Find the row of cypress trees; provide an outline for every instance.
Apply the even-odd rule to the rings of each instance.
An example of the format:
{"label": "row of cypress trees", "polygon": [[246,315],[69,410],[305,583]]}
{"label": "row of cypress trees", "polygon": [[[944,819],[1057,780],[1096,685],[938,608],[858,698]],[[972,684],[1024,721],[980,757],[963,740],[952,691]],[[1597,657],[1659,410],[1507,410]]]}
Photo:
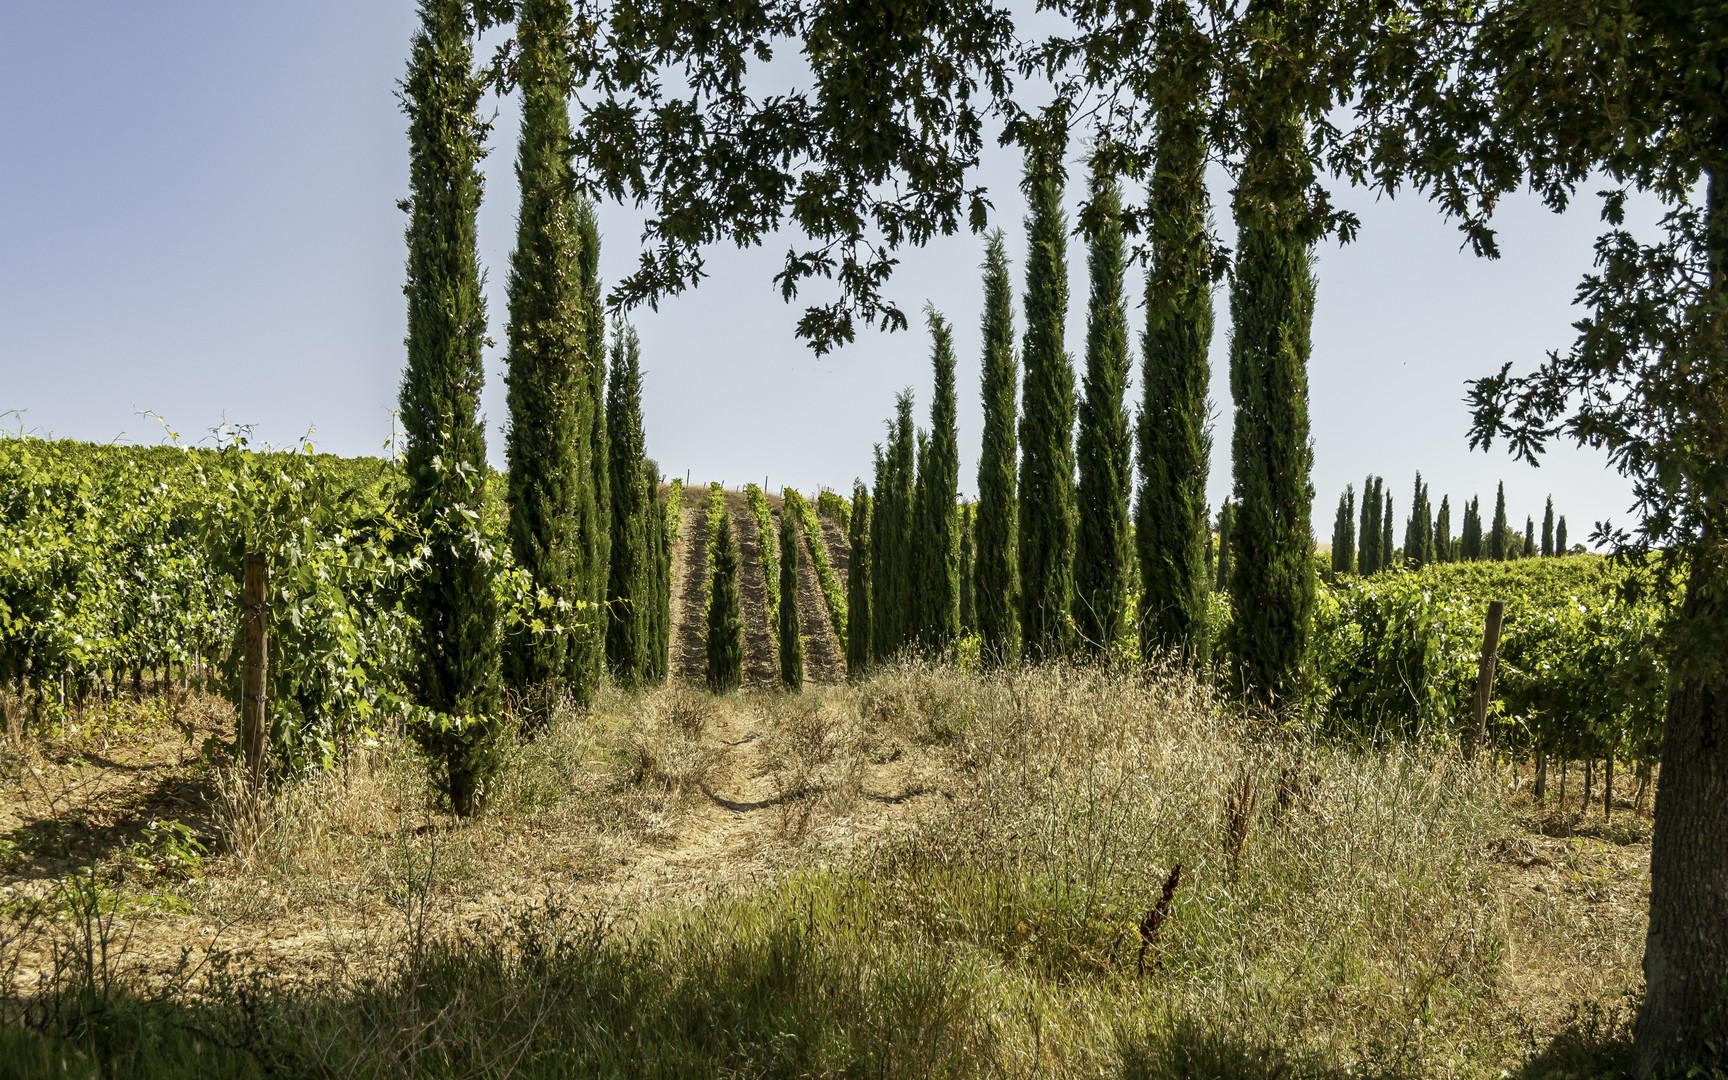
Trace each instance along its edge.
{"label": "row of cypress trees", "polygon": [[[956,529],[960,549],[927,531],[905,542],[905,514],[955,521],[950,487],[926,501],[922,464],[910,485],[911,398],[901,395],[885,449],[879,447],[869,526],[854,525],[853,575],[869,575],[871,611],[852,603],[853,626],[871,625],[871,649],[853,648],[852,670],[912,648],[938,652],[962,625],[978,634],[985,663],[1102,654],[1121,639],[1131,616],[1146,656],[1171,648],[1198,660],[1206,656],[1207,596],[1213,583],[1205,489],[1211,449],[1207,426],[1212,287],[1219,276],[1209,239],[1202,102],[1197,98],[1170,102],[1160,114],[1149,214],[1152,262],[1147,284],[1139,423],[1132,424],[1124,401],[1130,370],[1121,192],[1114,174],[1098,159],[1090,175],[1089,288],[1085,365],[1078,402],[1073,366],[1063,341],[1068,302],[1067,225],[1062,209],[1067,142],[1064,116],[1048,113],[1030,126],[1023,187],[1028,203],[1023,335],[1016,364],[1009,261],[1000,231],[990,236],[984,266],[982,390],[984,427],[978,470],[978,501]],[[1165,2],[1158,12],[1159,47],[1171,63],[1198,69],[1205,41],[1182,4]],[[932,413],[931,447],[949,447],[943,386],[951,386],[950,346],[934,315],[938,406]],[[901,606],[909,581],[937,583],[916,589],[926,607],[914,616]],[[1137,498],[1131,469],[1136,445],[1141,466]],[[1137,590],[1140,604],[1130,616],[1128,598]]]}
{"label": "row of cypress trees", "polygon": [[[1009,261],[1001,232],[990,235],[983,270],[983,438],[978,469],[978,501],[956,515],[952,477],[952,350],[945,322],[931,313],[937,393],[928,436],[913,430],[911,392],[901,394],[885,445],[877,447],[874,489],[869,499],[854,498],[849,668],[855,672],[909,649],[939,653],[963,626],[979,635],[982,658],[989,664],[1104,653],[1124,636],[1131,593],[1140,594],[1134,618],[1145,655],[1174,649],[1195,660],[1207,656],[1207,603],[1214,580],[1205,492],[1211,446],[1207,426],[1212,287],[1219,275],[1209,240],[1202,107],[1197,99],[1172,103],[1161,114],[1149,215],[1152,260],[1146,286],[1141,407],[1133,425],[1124,402],[1130,369],[1121,193],[1115,177],[1100,159],[1090,175],[1089,290],[1085,369],[1077,402],[1074,369],[1063,342],[1068,301],[1067,226],[1062,207],[1067,142],[1063,116],[1048,114],[1031,126],[1023,184],[1028,203],[1023,334],[1016,363]],[[1181,3],[1164,3],[1159,10],[1160,46],[1173,63],[1197,66],[1204,40]],[[1216,568],[1228,580],[1232,560],[1227,546]],[[1137,498],[1131,469],[1136,445],[1141,466]]]}
{"label": "row of cypress trees", "polygon": [[1429,487],[1417,472],[1412,497],[1412,510],[1406,521],[1402,548],[1393,548],[1393,503],[1382,478],[1370,475],[1365,482],[1359,517],[1359,532],[1352,533],[1352,518],[1357,516],[1355,488],[1350,484],[1340,497],[1333,535],[1331,566],[1333,573],[1371,575],[1397,566],[1418,569],[1428,564],[1488,559],[1499,561],[1536,556],[1551,557],[1567,553],[1567,530],[1564,515],[1556,519],[1551,495],[1546,502],[1539,546],[1533,518],[1528,518],[1522,534],[1508,525],[1503,482],[1498,487],[1492,528],[1484,533],[1478,497],[1465,504],[1460,536],[1453,538],[1449,497],[1444,497],[1437,511],[1432,505]]}
{"label": "row of cypress trees", "polygon": [[406,441],[403,463],[426,563],[408,602],[420,625],[420,649],[411,689],[428,718],[411,727],[437,768],[453,809],[464,816],[481,810],[507,690],[530,719],[541,719],[556,696],[590,701],[605,665],[629,685],[665,677],[671,544],[657,500],[658,470],[646,459],[641,426],[639,345],[628,327],[615,327],[609,391],[599,273],[599,234],[594,208],[575,188],[567,102],[571,89],[568,0],[526,0],[517,7],[518,82],[524,102],[516,169],[522,201],[508,281],[506,478],[510,548],[549,610],[502,633],[489,558],[472,523],[482,518],[487,473],[484,428],[479,412],[486,319],[476,232],[486,125],[477,112],[484,84],[473,66],[473,9],[461,0],[422,0],[402,96],[409,119],[410,173],[407,278],[407,357],[400,398]]}

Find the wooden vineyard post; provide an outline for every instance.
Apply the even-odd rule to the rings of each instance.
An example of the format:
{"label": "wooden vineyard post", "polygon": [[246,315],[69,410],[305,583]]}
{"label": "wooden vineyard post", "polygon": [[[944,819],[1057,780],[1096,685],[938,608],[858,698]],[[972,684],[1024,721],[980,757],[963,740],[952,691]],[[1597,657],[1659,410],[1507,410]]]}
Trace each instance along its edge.
{"label": "wooden vineyard post", "polygon": [[1495,600],[1490,602],[1485,623],[1477,689],[1473,710],[1473,724],[1466,749],[1466,760],[1473,760],[1480,745],[1485,739],[1487,712],[1491,700],[1498,646],[1505,608],[1505,601]]}
{"label": "wooden vineyard post", "polygon": [[248,773],[255,784],[261,778],[264,749],[265,698],[267,669],[267,632],[268,616],[266,559],[262,553],[252,552],[244,556],[244,661],[242,681],[241,743]]}

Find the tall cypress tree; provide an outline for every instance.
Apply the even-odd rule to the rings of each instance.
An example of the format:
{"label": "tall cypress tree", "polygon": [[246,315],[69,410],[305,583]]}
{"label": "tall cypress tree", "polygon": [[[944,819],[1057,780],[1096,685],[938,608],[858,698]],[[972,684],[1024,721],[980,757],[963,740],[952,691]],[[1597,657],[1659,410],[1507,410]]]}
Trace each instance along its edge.
{"label": "tall cypress tree", "polygon": [[1352,573],[1355,568],[1354,550],[1355,516],[1355,498],[1353,485],[1347,485],[1346,492],[1341,495],[1335,519],[1331,558],[1332,570],[1335,575]]}
{"label": "tall cypress tree", "polygon": [[1252,85],[1245,87],[1242,136],[1248,148],[1232,203],[1238,229],[1231,299],[1231,387],[1235,407],[1232,454],[1237,513],[1231,594],[1230,655],[1237,692],[1273,705],[1296,699],[1308,650],[1316,593],[1310,513],[1313,499],[1307,375],[1315,294],[1311,263],[1316,220],[1304,195],[1313,173],[1294,84],[1308,81],[1297,60],[1311,50],[1288,36],[1301,31],[1286,18],[1297,8],[1274,2],[1251,2],[1244,16],[1251,42],[1266,42]]}
{"label": "tall cypress tree", "polygon": [[663,683],[669,672],[671,630],[670,611],[673,531],[667,521],[667,497],[660,492],[661,473],[656,461],[643,460],[643,482],[650,496],[652,526],[649,530],[654,553],[654,579],[653,632],[649,655],[649,679],[656,684]]}
{"label": "tall cypress tree", "polygon": [[402,96],[409,123],[411,161],[406,294],[408,301],[407,359],[399,400],[407,439],[403,462],[409,502],[428,541],[426,564],[407,601],[418,622],[419,653],[411,681],[418,703],[446,720],[440,724],[412,724],[411,731],[437,765],[454,812],[467,817],[483,809],[485,779],[493,767],[500,685],[498,614],[488,562],[468,527],[453,524],[483,515],[486,468],[484,426],[479,416],[486,317],[477,249],[476,216],[483,190],[479,168],[485,126],[476,114],[482,87],[472,68],[472,34],[467,5],[457,0],[423,0]]}
{"label": "tall cypress tree", "polygon": [[1382,568],[1395,569],[1399,567],[1398,554],[1394,546],[1394,527],[1395,517],[1393,496],[1386,492],[1380,520],[1382,532],[1381,539],[1381,550]]}
{"label": "tall cypress tree", "polygon": [[[583,198],[577,207],[578,253],[578,280],[585,317],[586,354],[591,357],[583,411],[589,418],[584,430],[587,446],[585,488],[587,493],[579,517],[579,534],[588,554],[591,598],[596,605],[604,604],[609,584],[610,510],[609,454],[604,411],[606,358],[605,327],[598,268],[600,249],[598,222],[592,202]],[[588,702],[598,684],[605,656],[605,636],[598,634],[587,636],[576,651],[570,682],[579,701]]]}
{"label": "tall cypress tree", "polygon": [[1536,542],[1534,532],[1534,523],[1532,518],[1527,516],[1526,526],[1519,557],[1528,558],[1536,555]]}
{"label": "tall cypress tree", "polygon": [[1382,566],[1380,518],[1381,517],[1382,481],[1370,475],[1365,480],[1363,496],[1360,513],[1360,534],[1358,546],[1358,571],[1363,577],[1377,573]]}
{"label": "tall cypress tree", "polygon": [[1423,484],[1419,470],[1416,475],[1410,515],[1406,525],[1404,545],[1405,560],[1413,569],[1419,569],[1434,561],[1432,545],[1432,511],[1429,501],[1429,489]]}
{"label": "tall cypress tree", "polygon": [[1016,417],[1017,375],[1014,350],[1010,274],[1002,231],[997,230],[989,237],[984,272],[983,350],[981,392],[983,411],[983,434],[978,470],[976,581],[977,628],[981,638],[981,658],[988,667],[1013,658],[1018,630],[1018,561],[1014,550],[1019,520],[1014,477],[1017,457]]}
{"label": "tall cypress tree", "polygon": [[801,559],[801,525],[793,505],[783,500],[779,525],[780,566],[779,585],[780,600],[777,612],[777,643],[782,687],[794,691],[801,691],[803,683],[803,648],[798,605],[798,570]]}
{"label": "tall cypress tree", "polygon": [[1218,547],[1216,587],[1218,591],[1228,591],[1232,568],[1233,532],[1234,509],[1232,502],[1226,501],[1220,509],[1218,519]]}
{"label": "tall cypress tree", "polygon": [[1129,371],[1128,330],[1122,290],[1125,265],[1119,188],[1100,158],[1095,160],[1090,181],[1090,196],[1101,223],[1090,239],[1089,262],[1090,282],[1086,366],[1078,412],[1076,510],[1072,611],[1077,648],[1094,655],[1105,653],[1123,632],[1130,570],[1128,500],[1132,478],[1130,434],[1124,403]]}
{"label": "tall cypress tree", "polygon": [[915,442],[912,393],[906,389],[896,399],[896,417],[889,423],[889,440],[885,452],[878,458],[877,479],[871,535],[873,662],[893,661],[910,642],[912,587],[911,532],[914,498]]}
{"label": "tall cypress tree", "polygon": [[[1214,320],[1211,289],[1216,279],[1211,252],[1203,107],[1198,95],[1165,103],[1159,113],[1148,207],[1151,259],[1145,287],[1146,324],[1142,339],[1142,399],[1137,430],[1140,483],[1136,504],[1134,537],[1141,590],[1136,617],[1143,660],[1161,649],[1180,650],[1199,663],[1208,655],[1208,595],[1213,578],[1205,573],[1205,554],[1212,537],[1205,498],[1211,445],[1208,429],[1209,350]],[[1177,75],[1171,85],[1205,86],[1200,69],[1206,45],[1184,2],[1162,0],[1155,16],[1159,62]]]}
{"label": "tall cypress tree", "polygon": [[1509,555],[1508,534],[1508,525],[1503,481],[1498,486],[1492,530],[1488,538],[1488,550],[1489,558],[1495,561],[1506,561]]}
{"label": "tall cypress tree", "polygon": [[619,321],[614,327],[606,405],[609,463],[610,552],[606,652],[609,669],[622,685],[633,686],[651,679],[652,612],[658,596],[654,577],[657,554],[649,542],[655,525],[653,499],[644,477],[645,448],[640,399],[640,344],[635,329]]}
{"label": "tall cypress tree", "polygon": [[1063,343],[1068,291],[1066,260],[1067,228],[1062,206],[1066,133],[1046,119],[1028,153],[1023,186],[1029,203],[1025,334],[1022,349],[1024,368],[1020,445],[1018,558],[1021,589],[1020,624],[1025,654],[1034,661],[1066,656],[1069,648],[1069,608],[1073,591],[1074,505],[1074,373]]}
{"label": "tall cypress tree", "polygon": [[1552,557],[1556,556],[1554,525],[1554,516],[1552,496],[1549,496],[1546,501],[1544,518],[1541,536],[1541,556],[1546,557]]}
{"label": "tall cypress tree", "polygon": [[1480,512],[1480,497],[1474,497],[1466,506],[1460,544],[1460,552],[1463,561],[1475,561],[1484,558],[1483,533]]}
{"label": "tall cypress tree", "polygon": [[1556,554],[1563,556],[1569,553],[1567,542],[1567,528],[1565,516],[1561,515],[1558,520],[1556,527]]}
{"label": "tall cypress tree", "polygon": [[959,607],[960,633],[965,636],[976,632],[976,617],[974,583],[974,503],[965,503],[962,508],[962,515],[960,528],[959,585],[960,592]]}
{"label": "tall cypress tree", "polygon": [[735,689],[743,682],[743,629],[738,581],[738,552],[730,515],[722,512],[718,518],[718,528],[709,542],[709,557],[711,570],[709,607],[706,628],[706,685],[711,692],[721,693]]}
{"label": "tall cypress tree", "polygon": [[[508,282],[507,404],[508,528],[515,563],[530,574],[537,588],[576,612],[589,597],[589,553],[577,542],[582,497],[586,489],[586,450],[582,437],[589,365],[600,360],[587,354],[587,311],[576,279],[579,245],[567,99],[571,80],[564,45],[571,13],[567,0],[525,0],[517,22],[518,76],[524,100],[516,170],[522,200]],[[519,695],[563,684],[581,640],[599,632],[595,611],[573,616],[590,624],[585,628],[537,633],[525,625],[512,630],[504,640],[503,671],[506,684]]]}
{"label": "tall cypress tree", "polygon": [[934,388],[931,409],[931,427],[927,449],[920,456],[915,502],[916,519],[913,532],[915,636],[920,649],[928,655],[940,655],[959,635],[959,552],[957,538],[957,507],[959,462],[954,358],[951,328],[932,307],[926,313],[933,340],[932,357]]}
{"label": "tall cypress tree", "polygon": [[1454,561],[1452,546],[1451,515],[1449,496],[1443,496],[1441,505],[1435,519],[1434,538],[1435,560],[1444,563]]}
{"label": "tall cypress tree", "polygon": [[847,589],[847,625],[846,658],[848,674],[851,679],[861,678],[870,666],[873,641],[872,616],[872,559],[871,552],[872,500],[868,489],[860,479],[854,484],[849,532],[849,551]]}

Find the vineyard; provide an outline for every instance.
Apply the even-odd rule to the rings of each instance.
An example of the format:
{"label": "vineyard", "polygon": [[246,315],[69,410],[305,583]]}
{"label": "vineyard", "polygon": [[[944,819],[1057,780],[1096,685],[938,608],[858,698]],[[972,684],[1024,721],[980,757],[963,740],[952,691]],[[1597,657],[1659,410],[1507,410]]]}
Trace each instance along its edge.
{"label": "vineyard", "polygon": [[[343,928],[359,971],[384,971],[395,932],[361,931],[368,894],[447,912],[421,947],[448,950],[459,925],[509,917],[562,936],[629,906],[657,912],[638,931],[692,980],[732,980],[670,944],[687,918],[720,941],[780,926],[813,903],[836,928],[860,918],[905,926],[868,942],[839,929],[803,939],[818,983],[869,949],[901,965],[909,949],[967,949],[1036,980],[1084,980],[1076,1007],[995,1026],[953,998],[954,1029],[910,1051],[952,1061],[1014,1052],[1034,1022],[1094,1040],[1084,1009],[1102,1009],[1146,968],[1143,881],[1184,865],[1157,966],[1183,976],[1166,1004],[1194,1014],[1214,1000],[1269,1021],[1221,976],[1239,961],[1203,942],[1231,919],[1255,921],[1260,946],[1292,963],[1297,940],[1248,908],[1263,887],[1360,951],[1343,982],[1365,996],[1345,1014],[1316,1009],[1281,1029],[1298,1045],[1344,1022],[1388,1036],[1414,1023],[1399,1003],[1426,984],[1437,1042],[1485,1069],[1516,1052],[1504,1038],[1469,1043],[1495,994],[1524,1022],[1560,1031],[1549,990],[1501,990],[1514,967],[1537,983],[1588,968],[1597,1000],[1618,994],[1637,937],[1635,872],[1615,843],[1635,843],[1660,721],[1662,602],[1628,570],[1591,555],[1338,576],[1320,592],[1308,727],[1266,745],[1198,674],[1135,674],[1133,632],[1095,669],[985,673],[970,629],[945,661],[890,665],[847,683],[842,634],[855,540],[847,498],[666,484],[652,518],[670,536],[670,680],[664,688],[603,688],[588,711],[564,706],[534,734],[504,734],[489,821],[453,831],[411,750],[411,620],[402,601],[423,561],[392,463],[253,449],[118,448],[16,439],[0,442],[4,501],[0,606],[10,760],[52,761],[10,803],[8,916],[27,924],[87,905],[122,905],[135,972],[160,971],[175,942],[227,918],[246,928],[232,948],[279,973],[272,1009],[305,1010],[336,939],[305,919]],[[236,759],[245,550],[270,555],[270,794],[242,813],[225,763]],[[1495,775],[1515,778],[1512,798],[1461,765],[1489,598],[1508,601],[1489,728]],[[1397,874],[1383,882],[1342,864],[1313,875],[1291,816],[1325,811],[1333,829],[1368,829]],[[1535,767],[1616,758],[1638,773],[1638,792],[1598,797],[1618,818],[1606,824],[1573,794],[1558,808]],[[1557,908],[1502,915],[1454,901],[1506,875],[1554,890],[1555,903],[1594,905],[1602,931],[1572,943]],[[500,616],[528,627],[570,617],[545,605],[510,561],[504,512],[493,497],[476,533],[494,554]],[[1382,952],[1364,919],[1391,918],[1391,889],[1421,898],[1399,916],[1434,926],[1473,918],[1490,938],[1428,938],[1434,967]],[[489,945],[439,977],[482,1009],[496,1009],[528,970]],[[731,559],[741,690],[709,696],[718,565]],[[802,697],[778,689],[776,609],[795,602],[808,684]],[[298,1013],[327,1053],[356,1060],[369,1030]],[[90,762],[115,754],[174,780],[135,796]],[[846,873],[776,886],[761,886],[822,850],[844,853]],[[1041,873],[990,879],[1005,858],[1053,862],[1081,891],[1050,893]],[[600,942],[595,979],[640,980],[629,955]],[[781,590],[783,523],[802,541],[795,592]],[[769,1012],[744,1023],[741,1046],[768,1037],[751,1025],[811,1024]],[[1055,1073],[1116,1054],[1075,1043]],[[1200,1030],[1158,1030],[1146,1047],[1190,1046]],[[41,941],[15,955],[29,974],[52,970]],[[569,1032],[590,1064],[610,1061],[604,1040]],[[96,892],[78,893],[77,865],[108,867]],[[1501,949],[1533,949],[1547,966],[1512,965]],[[717,882],[753,899],[707,906]],[[1230,606],[1214,601],[1210,634],[1225,635]],[[1411,830],[1373,833],[1395,806]],[[937,994],[984,994],[967,974]],[[1097,865],[1082,845],[1128,844]],[[537,900],[576,881],[587,899]],[[945,882],[914,903],[907,880]],[[1144,757],[1165,739],[1185,757]],[[1032,737],[1032,717],[1062,729]]]}

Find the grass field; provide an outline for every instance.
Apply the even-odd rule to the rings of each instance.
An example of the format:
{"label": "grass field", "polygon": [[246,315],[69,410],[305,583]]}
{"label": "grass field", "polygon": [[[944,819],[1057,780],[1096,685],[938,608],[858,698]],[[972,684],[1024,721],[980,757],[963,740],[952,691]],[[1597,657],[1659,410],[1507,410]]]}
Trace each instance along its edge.
{"label": "grass field", "polygon": [[1623,1055],[1647,901],[1647,820],[1533,806],[1516,770],[1413,749],[1351,750],[1234,713],[1179,673],[1147,676],[1064,669],[985,676],[914,666],[794,697],[758,690],[718,699],[677,688],[603,699],[592,718],[563,715],[537,741],[514,744],[485,818],[465,824],[438,813],[411,744],[388,739],[352,755],[344,769],[251,798],[208,736],[232,730],[224,705],[167,694],[119,704],[8,756],[4,817],[6,1010],[0,1071],[16,1075],[643,1076],[1584,1076],[1611,1073]]}

